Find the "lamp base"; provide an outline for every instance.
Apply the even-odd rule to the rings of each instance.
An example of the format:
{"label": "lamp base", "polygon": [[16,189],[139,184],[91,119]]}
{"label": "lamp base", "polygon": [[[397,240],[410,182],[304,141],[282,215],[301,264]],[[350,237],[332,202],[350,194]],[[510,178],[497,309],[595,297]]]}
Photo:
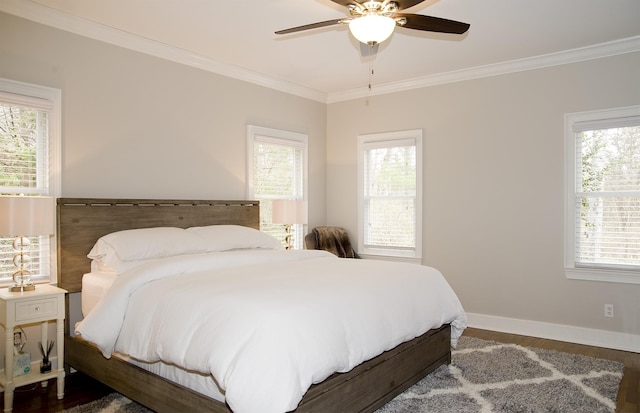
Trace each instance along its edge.
{"label": "lamp base", "polygon": [[293,244],[291,242],[292,238],[292,234],[291,229],[292,231],[292,225],[290,224],[286,224],[285,227],[285,234],[286,232],[285,239],[285,250],[289,250],[293,248]]}
{"label": "lamp base", "polygon": [[11,287],[9,287],[9,291],[12,292],[16,292],[31,291],[35,290],[35,285],[33,284],[28,284],[26,285],[15,285]]}

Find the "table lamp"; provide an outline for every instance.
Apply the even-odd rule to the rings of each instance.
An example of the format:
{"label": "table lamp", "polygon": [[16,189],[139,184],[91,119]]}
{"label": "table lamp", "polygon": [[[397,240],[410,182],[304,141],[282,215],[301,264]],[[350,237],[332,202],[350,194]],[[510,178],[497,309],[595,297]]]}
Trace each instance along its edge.
{"label": "table lamp", "polygon": [[14,264],[17,268],[13,275],[14,285],[8,289],[13,292],[31,291],[35,289],[35,285],[31,283],[31,273],[27,268],[32,258],[28,255],[30,243],[28,237],[54,234],[55,229],[54,198],[35,196],[0,196],[0,236],[16,236],[12,246],[16,253],[13,259]]}
{"label": "table lamp", "polygon": [[293,248],[291,228],[294,224],[307,224],[307,212],[306,201],[300,200],[272,200],[272,223],[281,224],[285,224],[285,230],[286,234],[285,239],[285,246],[287,250]]}

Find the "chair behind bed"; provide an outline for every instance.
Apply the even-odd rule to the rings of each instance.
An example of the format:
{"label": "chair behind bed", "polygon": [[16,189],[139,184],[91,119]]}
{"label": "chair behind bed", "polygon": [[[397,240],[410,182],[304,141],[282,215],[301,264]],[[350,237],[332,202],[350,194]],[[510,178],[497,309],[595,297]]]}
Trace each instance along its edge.
{"label": "chair behind bed", "polygon": [[353,248],[346,230],[342,227],[328,226],[320,226],[314,228],[310,233],[305,236],[305,245],[307,249],[315,249],[328,251],[342,258],[360,258]]}

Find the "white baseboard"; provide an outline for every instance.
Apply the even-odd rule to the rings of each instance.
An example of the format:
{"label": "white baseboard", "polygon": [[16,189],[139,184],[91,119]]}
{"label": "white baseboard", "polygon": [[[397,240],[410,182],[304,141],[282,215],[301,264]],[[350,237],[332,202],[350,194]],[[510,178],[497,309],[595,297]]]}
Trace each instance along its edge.
{"label": "white baseboard", "polygon": [[522,335],[601,347],[640,353],[640,335],[636,335],[616,332],[541,322],[470,313],[467,313],[469,327],[500,332]]}

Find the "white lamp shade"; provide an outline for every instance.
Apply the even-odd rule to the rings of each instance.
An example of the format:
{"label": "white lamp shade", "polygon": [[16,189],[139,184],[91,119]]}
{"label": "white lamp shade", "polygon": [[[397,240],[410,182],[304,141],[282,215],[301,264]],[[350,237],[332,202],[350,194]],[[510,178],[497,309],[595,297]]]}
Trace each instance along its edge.
{"label": "white lamp shade", "polygon": [[9,236],[31,236],[50,235],[55,233],[55,209],[54,198],[48,197],[18,196],[0,196],[0,235]]}
{"label": "white lamp shade", "polygon": [[307,224],[307,209],[306,202],[302,200],[274,200],[272,203],[272,223],[287,224]]}
{"label": "white lamp shade", "polygon": [[359,41],[365,44],[377,44],[382,42],[388,38],[393,33],[396,23],[394,19],[384,16],[371,14],[356,18],[349,22],[349,28],[354,37]]}

